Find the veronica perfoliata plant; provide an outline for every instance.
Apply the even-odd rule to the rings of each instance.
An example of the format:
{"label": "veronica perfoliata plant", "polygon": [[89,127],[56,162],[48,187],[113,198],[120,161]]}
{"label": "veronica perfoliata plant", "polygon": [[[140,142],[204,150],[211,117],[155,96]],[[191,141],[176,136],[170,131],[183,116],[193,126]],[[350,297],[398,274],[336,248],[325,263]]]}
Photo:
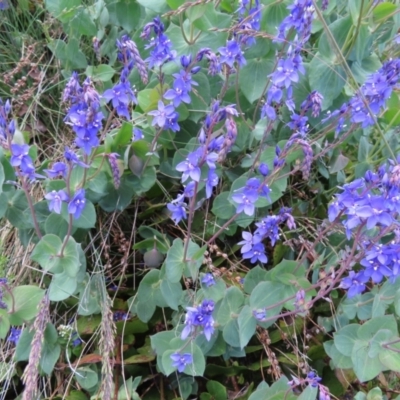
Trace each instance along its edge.
{"label": "veronica perfoliata plant", "polygon": [[29,48],[4,79],[0,109],[0,211],[5,233],[1,236],[0,281],[1,398],[123,399],[178,398],[325,400],[343,395],[368,398],[377,392],[396,393],[399,388],[394,378],[400,371],[400,209],[399,84],[400,80],[399,7],[395,2],[374,1],[250,0],[201,0],[51,1],[27,6],[0,0],[0,9],[7,24],[0,43],[31,42],[18,31],[32,11],[39,13],[46,52],[39,55]]}

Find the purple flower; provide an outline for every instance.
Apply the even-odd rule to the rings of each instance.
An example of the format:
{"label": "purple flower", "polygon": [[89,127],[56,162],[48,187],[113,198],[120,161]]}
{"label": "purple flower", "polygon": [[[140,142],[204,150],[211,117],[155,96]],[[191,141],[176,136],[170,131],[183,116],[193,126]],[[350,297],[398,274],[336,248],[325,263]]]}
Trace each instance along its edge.
{"label": "purple flower", "polygon": [[211,300],[204,300],[200,306],[196,307],[187,307],[187,311],[185,319],[185,325],[186,325],[181,334],[181,339],[184,340],[190,335],[196,332],[198,327],[203,330],[205,337],[209,341],[215,329],[214,326],[214,320],[212,316],[212,312],[214,311],[214,302]]}
{"label": "purple flower", "polygon": [[215,169],[210,168],[208,172],[208,174],[206,182],[206,198],[208,199],[212,196],[212,192],[213,188],[217,186],[219,181],[219,178],[215,171]]}
{"label": "purple flower", "polygon": [[124,117],[129,120],[131,119],[128,108],[131,103],[137,104],[137,100],[135,94],[131,88],[128,80],[124,82],[120,82],[111,89],[109,89],[104,92],[102,97],[105,98],[109,103],[110,99],[114,108],[117,112],[120,117]]}
{"label": "purple flower", "polygon": [[10,330],[10,333],[7,340],[10,342],[15,344],[16,346],[19,340],[22,332],[22,329],[18,328],[14,328],[13,326]]}
{"label": "purple flower", "polygon": [[258,261],[262,263],[267,263],[268,259],[265,253],[265,248],[263,244],[261,243],[256,243],[251,249],[246,252],[242,252],[244,253],[242,254],[244,259],[250,259],[250,262],[254,264]]}
{"label": "purple flower", "polygon": [[189,153],[185,161],[180,162],[175,169],[180,172],[182,172],[182,182],[184,182],[190,177],[194,181],[199,183],[201,175],[201,170],[198,164],[200,160],[201,155],[199,151],[195,151],[190,153]]}
{"label": "purple flower", "polygon": [[233,68],[235,62],[237,62],[239,67],[245,66],[246,62],[239,44],[235,40],[231,40],[227,42],[226,47],[219,48],[220,56],[221,54],[220,61],[222,63],[226,63],[229,67]]}
{"label": "purple flower", "polygon": [[362,272],[356,273],[354,271],[350,271],[349,276],[343,279],[340,285],[340,287],[344,289],[348,289],[348,297],[350,298],[362,293],[365,289],[366,288],[365,284],[368,280]]}
{"label": "purple flower", "polygon": [[312,387],[317,387],[319,383],[322,379],[316,374],[312,371],[307,374],[307,379],[309,383]]}
{"label": "purple flower", "polygon": [[255,309],[257,310],[253,310],[253,312],[252,312],[255,319],[262,322],[266,320],[267,314],[265,309]]}
{"label": "purple flower", "polygon": [[202,283],[206,285],[206,287],[210,287],[216,284],[214,277],[211,273],[206,273],[203,277],[201,281]]}
{"label": "purple flower", "polygon": [[265,163],[261,163],[259,166],[259,170],[260,174],[264,176],[264,177],[268,176],[269,172],[269,168],[268,167]]}
{"label": "purple flower", "polygon": [[175,200],[170,203],[167,204],[167,208],[171,213],[171,218],[177,225],[182,219],[186,219],[186,203],[185,203],[181,201],[181,197],[177,197],[179,198]]}
{"label": "purple flower", "polygon": [[254,237],[250,232],[242,231],[242,236],[244,240],[238,242],[238,245],[242,245],[241,252],[242,254],[251,251],[251,250],[255,244],[260,243],[262,239],[262,237],[258,235],[254,235]]}
{"label": "purple flower", "polygon": [[84,168],[89,168],[89,166],[80,160],[76,154],[71,150],[67,147],[65,147],[65,149],[64,156],[67,162],[72,165],[77,165]]}
{"label": "purple flower", "polygon": [[67,166],[65,163],[61,162],[58,162],[54,163],[51,169],[45,169],[44,171],[47,175],[48,177],[52,179],[60,177],[65,177],[67,172]]}
{"label": "purple flower", "polygon": [[177,368],[178,372],[182,373],[187,365],[189,365],[193,363],[193,358],[191,354],[189,353],[183,353],[185,354],[177,353],[172,353],[170,357],[173,361],[172,365]]}
{"label": "purple flower", "polygon": [[14,167],[19,167],[20,171],[19,172],[21,175],[26,177],[31,180],[33,180],[37,177],[42,177],[39,175],[35,174],[35,168],[32,160],[29,154],[29,146],[24,144],[25,145],[11,144],[11,153],[10,164]]}
{"label": "purple flower", "polygon": [[175,108],[171,105],[169,105],[165,106],[161,99],[158,103],[158,110],[150,111],[148,114],[155,117],[154,118],[152,122],[152,126],[156,125],[161,128],[164,128],[167,123],[168,118],[174,118],[176,113],[175,112]]}
{"label": "purple flower", "polygon": [[176,78],[173,84],[173,89],[169,89],[164,95],[164,98],[172,101],[174,107],[178,107],[181,103],[182,102],[187,103],[187,104],[191,102],[190,96],[189,96],[186,84],[185,83],[182,78]]}
{"label": "purple flower", "polygon": [[134,129],[133,127],[133,134],[132,141],[135,141],[144,139],[144,137],[143,133],[141,129],[135,127]]}
{"label": "purple flower", "polygon": [[288,58],[285,60],[283,59],[279,60],[278,65],[275,72],[271,75],[271,79],[274,84],[279,87],[284,87],[289,88],[293,82],[297,83],[299,79],[298,73],[297,72],[295,66],[290,58]]}
{"label": "purple flower", "polygon": [[69,198],[67,193],[63,190],[56,191],[54,190],[45,195],[45,199],[49,200],[49,210],[59,214],[61,213],[61,210],[62,202],[68,202]]}
{"label": "purple flower", "polygon": [[85,194],[85,190],[83,189],[79,189],[75,194],[71,200],[68,205],[68,212],[69,214],[73,214],[74,218],[77,219],[79,218],[86,204]]}

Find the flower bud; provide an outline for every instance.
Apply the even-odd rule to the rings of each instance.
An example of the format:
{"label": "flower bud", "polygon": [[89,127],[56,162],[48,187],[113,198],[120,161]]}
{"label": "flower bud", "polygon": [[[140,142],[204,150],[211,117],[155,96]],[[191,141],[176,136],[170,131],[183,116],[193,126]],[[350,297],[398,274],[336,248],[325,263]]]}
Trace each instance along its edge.
{"label": "flower bud", "polygon": [[156,249],[151,249],[153,250],[147,251],[144,255],[144,259],[145,265],[149,268],[158,268],[162,263],[164,258],[163,254]]}

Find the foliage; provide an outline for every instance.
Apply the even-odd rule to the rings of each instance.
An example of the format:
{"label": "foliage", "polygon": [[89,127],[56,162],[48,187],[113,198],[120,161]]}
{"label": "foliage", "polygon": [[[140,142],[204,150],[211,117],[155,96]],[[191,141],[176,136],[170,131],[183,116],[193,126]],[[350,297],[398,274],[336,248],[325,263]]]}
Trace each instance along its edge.
{"label": "foliage", "polygon": [[[2,72],[0,115],[0,217],[15,236],[11,249],[19,244],[26,257],[13,269],[11,257],[2,256],[0,275],[1,398],[130,399],[144,398],[267,399],[329,400],[330,396],[354,395],[356,399],[376,399],[398,390],[395,377],[400,373],[400,315],[399,146],[400,16],[397,2],[341,1],[200,0],[192,2],[177,0],[47,0],[40,2],[0,0],[0,9],[5,22],[0,38],[0,51],[12,66]],[[40,56],[34,49],[46,45]]]}

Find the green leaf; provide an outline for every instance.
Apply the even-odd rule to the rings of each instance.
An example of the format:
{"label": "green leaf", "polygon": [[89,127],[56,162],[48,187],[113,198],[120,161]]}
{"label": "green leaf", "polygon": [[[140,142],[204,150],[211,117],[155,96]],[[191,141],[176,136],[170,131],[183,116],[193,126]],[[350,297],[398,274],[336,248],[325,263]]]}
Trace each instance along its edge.
{"label": "green leaf", "polygon": [[360,325],[356,324],[351,324],[346,326],[334,334],[334,343],[339,352],[346,356],[350,355],[357,339],[357,333]]}
{"label": "green leaf", "polygon": [[318,392],[318,387],[314,387],[310,385],[308,385],[304,391],[303,389],[303,391],[297,399],[298,400],[315,400],[317,396]]}
{"label": "green leaf", "polygon": [[318,54],[318,52],[309,65],[309,81],[311,90],[316,90],[323,95],[322,110],[325,110],[331,106],[333,102],[340,94],[346,82],[346,74],[343,67],[340,65],[327,65],[326,62],[320,59]]}
{"label": "green leaf", "polygon": [[369,346],[367,341],[361,340],[357,340],[354,345],[351,355],[353,366],[354,371],[358,378],[361,382],[365,382],[370,380],[376,377],[384,368],[380,362],[375,357],[371,359],[368,355]]}
{"label": "green leaf", "polygon": [[396,11],[398,9],[395,4],[388,2],[384,2],[379,4],[373,9],[373,13],[374,23],[378,22],[382,23],[384,21],[380,21],[386,19],[392,16]]}
{"label": "green leaf", "polygon": [[223,338],[228,345],[234,347],[240,342],[239,330],[238,321],[237,319],[232,319],[228,321],[224,327],[223,332]]}
{"label": "green leaf", "polygon": [[162,13],[166,11],[167,9],[165,0],[135,0],[144,7],[148,9],[157,13]]}
{"label": "green leaf", "polygon": [[3,301],[4,300],[8,307],[10,321],[12,325],[21,325],[23,322],[32,320],[38,313],[37,307],[44,295],[44,290],[36,286],[28,285],[23,285],[13,288],[11,291],[12,296],[5,290]]}
{"label": "green leaf", "polygon": [[184,245],[182,239],[178,238],[174,240],[172,245],[167,254],[166,261],[165,259],[166,273],[167,279],[171,282],[179,282],[182,277],[185,266],[185,263],[183,259],[184,255]]}
{"label": "green leaf", "polygon": [[[266,281],[268,282],[260,282],[253,290],[250,296],[250,301],[249,301],[251,309],[264,309],[271,306],[284,300],[285,295],[284,291],[285,285],[275,282]],[[278,305],[275,307],[267,309],[267,319],[275,315],[277,319],[282,308],[282,305]],[[263,327],[272,325],[275,321],[272,319],[266,323],[262,323]]]}
{"label": "green leaf", "polygon": [[267,272],[266,270],[257,265],[257,266],[251,269],[246,275],[244,280],[244,284],[243,286],[244,290],[247,294],[251,294],[254,288],[261,282],[266,280]]}
{"label": "green leaf", "polygon": [[393,303],[398,288],[390,281],[386,281],[381,287],[378,293],[375,293],[372,308],[372,318],[377,317],[384,316],[385,312],[389,305]]}
{"label": "green leaf", "polygon": [[11,191],[4,193],[7,195],[8,201],[7,209],[5,215],[9,222],[15,227],[19,229],[29,229],[33,227],[30,220],[26,218],[25,212],[28,208],[28,204],[25,193],[21,190]]}
{"label": "green leaf", "polygon": [[[116,71],[110,66],[105,64],[100,64],[102,65],[94,66],[89,66],[87,67],[85,72],[86,76],[90,77],[95,81],[107,82],[107,81],[111,80],[114,75]],[[130,139],[132,136],[132,129],[130,133]],[[123,126],[127,124],[125,122]]]}
{"label": "green leaf", "polygon": [[75,379],[78,383],[83,389],[88,390],[95,387],[97,385],[98,381],[98,375],[97,371],[95,371],[90,367],[80,367],[76,369],[74,376]]}
{"label": "green leaf", "polygon": [[49,288],[49,299],[52,301],[61,301],[66,299],[72,295],[75,291],[77,287],[77,281],[76,277],[70,277],[67,273],[63,272],[64,273],[55,274],[52,278]]}
{"label": "green leaf", "polygon": [[74,17],[77,7],[81,5],[81,0],[45,0],[45,5],[46,9],[58,19],[62,22],[65,23],[72,19]]}
{"label": "green leaf", "polygon": [[89,14],[88,10],[82,7],[78,9],[74,16],[69,22],[71,28],[75,34],[87,36],[92,37],[96,36],[97,32],[97,28],[90,15]]}
{"label": "green leaf", "polygon": [[158,108],[158,102],[160,99],[160,95],[158,90],[154,89],[145,89],[138,92],[137,98],[139,106],[145,113],[150,111],[155,110]]}
{"label": "green leaf", "polygon": [[65,58],[67,61],[67,66],[71,69],[77,68],[82,69],[87,67],[87,62],[85,54],[79,49],[79,41],[75,38],[70,38],[65,48]]}
{"label": "green leaf", "polygon": [[65,237],[68,231],[68,223],[60,214],[52,213],[47,217],[47,218],[45,222],[45,230],[46,234],[52,234],[57,236],[62,239]]}
{"label": "green leaf", "polygon": [[[336,43],[340,49],[342,49],[349,31],[352,29],[352,21],[351,16],[345,16],[347,17],[340,18],[330,24],[328,28]],[[327,68],[324,64],[323,60],[321,60],[321,56],[327,60],[333,61],[336,59],[336,55],[327,33],[324,31],[321,36],[319,41],[318,50],[319,54],[317,53],[312,62],[321,66],[320,69],[321,71],[322,67]],[[325,80],[321,85],[321,87],[323,83],[330,82]]]}
{"label": "green leaf", "polygon": [[15,361],[17,362],[22,361],[26,361],[29,359],[29,355],[31,350],[31,343],[34,335],[34,331],[32,330],[27,329],[23,329],[20,337],[17,343],[15,354]]}
{"label": "green leaf", "polygon": [[124,122],[121,127],[113,138],[113,145],[117,147],[122,147],[127,145],[131,143],[132,139],[132,133],[133,127],[131,123],[125,122]]}
{"label": "green leaf", "polygon": [[331,340],[323,343],[324,348],[327,354],[331,359],[331,361],[333,364],[335,368],[345,369],[349,369],[353,367],[352,361],[350,355],[346,356],[341,353],[336,347],[334,343],[335,342]]}
{"label": "green leaf", "polygon": [[173,283],[167,280],[162,280],[161,285],[161,291],[164,298],[168,305],[168,306],[174,310],[178,311],[178,307],[180,304],[180,302],[183,292],[181,284],[179,282],[175,283]]}
{"label": "green leaf", "polygon": [[365,323],[366,324],[361,325],[357,333],[359,339],[367,341],[371,340],[374,335],[381,329],[386,329],[392,332],[393,337],[398,335],[397,323],[395,317],[392,315],[388,315],[384,316],[378,317],[373,318]]}
{"label": "green leaf", "polygon": [[233,318],[233,314],[237,314],[240,308],[244,302],[244,296],[240,289],[232,285],[226,292],[225,296],[218,311],[216,319],[220,325],[224,325]]}
{"label": "green leaf", "polygon": [[227,398],[227,390],[225,386],[224,386],[220,383],[216,381],[211,380],[207,382],[206,386],[208,391],[214,400],[226,400]]}
{"label": "green leaf", "polygon": [[61,347],[58,343],[58,333],[56,329],[52,323],[48,323],[45,330],[44,335],[44,340],[42,348],[40,361],[39,364],[44,373],[48,375],[51,374],[58,359],[61,353]]}
{"label": "green leaf", "polygon": [[[9,319],[7,312],[8,311],[4,309],[0,309],[0,339],[4,340],[8,333],[11,325]],[[1,378],[0,380],[1,382]]]}
{"label": "green leaf", "polygon": [[34,249],[31,256],[32,260],[38,262],[43,269],[55,273],[61,273],[65,271],[70,277],[75,277],[79,270],[80,263],[79,259],[79,255],[76,242],[72,237],[70,237],[64,249],[62,257],[60,256],[63,244],[60,238],[52,234],[46,234],[39,242]]}
{"label": "green leaf", "polygon": [[397,343],[390,345],[389,348],[383,348],[382,346],[378,354],[379,360],[384,366],[386,371],[387,370],[399,373],[400,371],[400,344],[398,341]]}
{"label": "green leaf", "polygon": [[233,204],[231,204],[228,200],[229,195],[230,197],[230,192],[223,192],[216,196],[216,197],[213,202],[212,212],[215,216],[224,220],[227,220],[232,217],[235,213],[235,208]]}
{"label": "green leaf", "polygon": [[268,76],[272,71],[273,65],[271,60],[261,59],[254,59],[247,62],[247,63],[244,67],[240,69],[239,74],[239,85],[240,89],[250,103],[252,103],[256,100],[260,98],[264,90],[268,80]]}
{"label": "green leaf", "polygon": [[245,305],[242,309],[239,315],[238,320],[239,333],[240,343],[240,347],[243,349],[248,343],[254,334],[256,329],[256,324],[257,326],[256,320],[253,315],[252,310],[249,306]]}
{"label": "green leaf", "polygon": [[[194,20],[192,18],[193,25],[197,28],[202,31],[207,31],[211,29],[219,28],[220,29],[229,27],[232,19],[232,15],[225,13],[218,12],[214,5],[210,3],[203,6],[203,11],[199,17]],[[193,7],[190,9],[194,10],[201,7]]]}
{"label": "green leaf", "polygon": [[116,18],[119,25],[123,27],[126,31],[130,32],[137,28],[139,24],[142,15],[141,8],[137,2],[133,0],[121,0],[114,4],[108,4],[107,6],[110,12],[115,13]]}

